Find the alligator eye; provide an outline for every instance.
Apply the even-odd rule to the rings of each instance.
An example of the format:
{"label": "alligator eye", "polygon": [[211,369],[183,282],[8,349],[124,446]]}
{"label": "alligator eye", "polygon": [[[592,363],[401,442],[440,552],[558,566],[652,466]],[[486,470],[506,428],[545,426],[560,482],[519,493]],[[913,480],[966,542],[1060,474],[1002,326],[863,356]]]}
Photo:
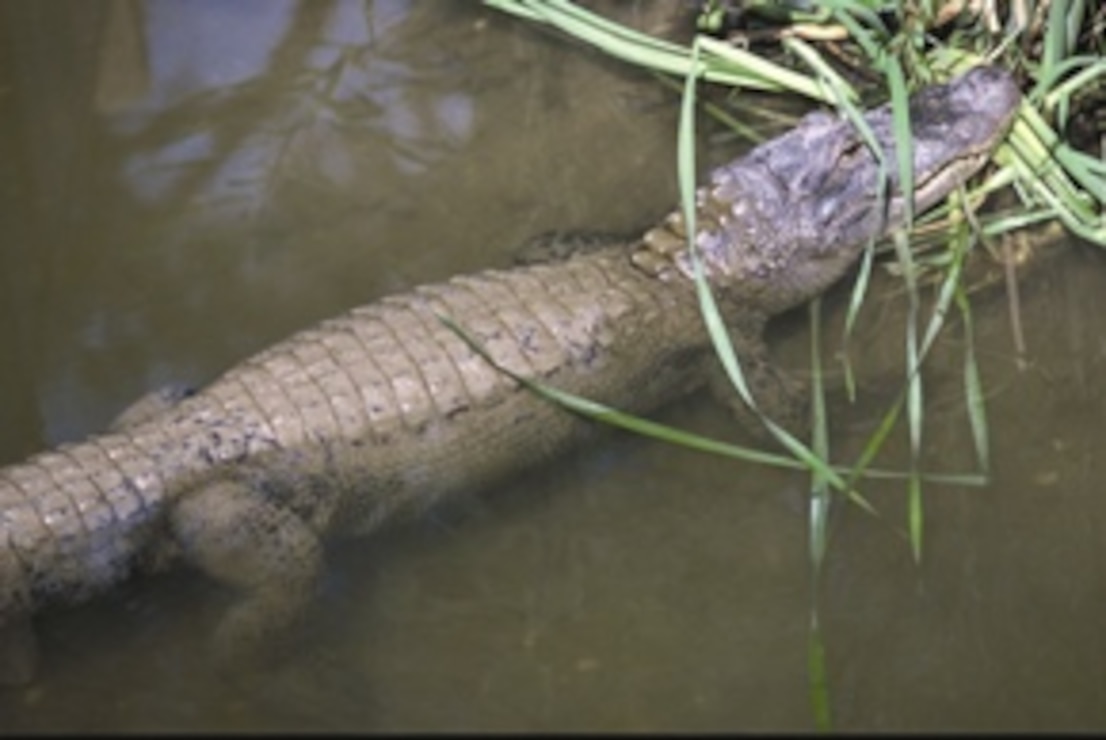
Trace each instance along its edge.
{"label": "alligator eye", "polygon": [[840,153],[837,158],[836,164],[842,167],[855,168],[858,159],[865,155],[867,148],[863,142],[858,139],[853,139],[850,143],[845,146]]}

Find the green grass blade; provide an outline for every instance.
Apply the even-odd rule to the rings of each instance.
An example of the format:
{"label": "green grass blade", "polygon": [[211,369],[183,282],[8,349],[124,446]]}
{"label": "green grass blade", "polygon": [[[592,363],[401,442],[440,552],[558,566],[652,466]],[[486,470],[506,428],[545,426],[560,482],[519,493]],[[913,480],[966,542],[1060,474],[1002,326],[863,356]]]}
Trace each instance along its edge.
{"label": "green grass blade", "polygon": [[[790,457],[748,448],[713,439],[621,412],[603,404],[560,390],[548,385],[519,375],[497,363],[493,357],[461,327],[448,317],[438,314],[437,319],[460,339],[470,349],[497,371],[509,377],[535,395],[585,417],[639,434],[699,451],[757,464],[763,464],[791,470],[809,470],[809,466]],[[924,476],[928,480],[959,485],[983,485],[975,474],[949,474],[931,473]],[[863,476],[875,479],[893,480],[904,479],[904,474],[898,471],[866,469]],[[827,479],[841,492],[847,492],[840,476],[853,471],[847,466],[832,466],[833,475]]]}
{"label": "green grass blade", "polygon": [[867,59],[874,61],[881,59],[885,54],[880,40],[887,37],[887,30],[875,12],[859,3],[836,0],[830,0],[826,5],[832,9],[834,19],[849,30],[851,36],[861,47]]}
{"label": "green grass blade", "polygon": [[[811,329],[811,364],[812,450],[821,460],[830,460],[829,446],[828,424],[821,364],[821,341],[820,337],[821,317],[821,299],[817,297],[809,305],[809,325]],[[828,540],[828,521],[831,499],[828,482],[824,476],[815,471],[812,477],[809,524],[810,530],[810,553],[815,577],[821,572]]]}
{"label": "green grass blade", "polygon": [[720,70],[725,69],[724,63],[752,78],[758,78],[760,82],[756,85],[747,85],[759,89],[794,92],[816,101],[831,102],[825,91],[818,82],[772,62],[755,54],[706,36],[700,36],[695,39],[701,51],[707,53],[707,69],[704,77],[710,81],[717,81],[712,70],[716,67]]}
{"label": "green grass blade", "polygon": [[473,338],[451,319],[442,315],[437,315],[438,320],[453,332],[473,351],[497,371],[508,376],[531,392],[549,401],[581,415],[610,425],[663,441],[683,446],[687,448],[749,462],[796,470],[806,469],[803,465],[789,457],[747,448],[708,438],[618,411],[608,406],[555,388],[519,375],[500,365]]}
{"label": "green grass blade", "polygon": [[900,187],[902,191],[904,207],[903,220],[904,227],[908,230],[912,227],[914,214],[913,141],[909,112],[909,96],[902,68],[897,59],[891,58],[887,61],[885,72],[889,87],[892,116],[892,126],[894,135]]}
{"label": "green grass blade", "polygon": [[870,282],[875,254],[875,242],[871,241],[866,246],[862,254],[857,275],[854,280],[847,309],[842,339],[842,364],[845,377],[846,394],[850,403],[855,403],[857,395],[855,378],[847,349],[855,328],[855,324],[859,317]]}
{"label": "green grass blade", "polygon": [[912,475],[908,480],[908,529],[911,551],[915,561],[920,563],[922,559],[922,545],[924,521],[924,504],[922,496],[920,477]]}
{"label": "green grass blade", "polygon": [[920,559],[922,547],[922,518],[921,481],[916,472],[920,469],[923,420],[923,388],[920,372],[920,355],[917,334],[919,304],[916,283],[914,279],[915,269],[906,233],[913,225],[914,180],[913,175],[913,141],[909,116],[909,104],[905,78],[898,58],[888,57],[884,66],[889,88],[899,181],[903,196],[903,231],[896,233],[894,239],[895,250],[906,277],[908,308],[906,331],[906,349],[908,373],[907,388],[907,418],[911,458],[908,487],[910,502],[908,509],[910,541],[915,558]]}
{"label": "green grass blade", "polygon": [[1048,70],[1042,69],[1033,88],[1025,97],[1031,103],[1039,106],[1045,111],[1051,111],[1078,91],[1092,83],[1094,79],[1106,73],[1106,59],[1090,56],[1073,56],[1062,61]]}
{"label": "green grass blade", "polygon": [[815,725],[820,731],[829,731],[833,728],[825,645],[816,608],[812,612],[808,630],[808,688]]}
{"label": "green grass blade", "polygon": [[822,99],[835,105],[840,109],[847,104],[851,104],[856,111],[855,104],[859,97],[855,89],[821,55],[814,47],[797,37],[783,39],[783,45],[784,49],[794,54],[808,66],[815,73],[817,83],[823,94]]}
{"label": "green grass blade", "polygon": [[[907,424],[911,458],[909,484],[911,496],[918,487],[917,475],[921,453],[921,439],[923,408],[923,393],[920,372],[920,357],[917,335],[917,324],[919,311],[915,271],[907,239],[904,233],[900,231],[894,235],[893,242],[896,254],[903,267],[908,299],[905,340],[907,367],[906,390],[906,402]],[[921,551],[921,542],[912,538],[918,530],[914,518],[916,507],[911,506],[909,510],[911,518],[910,527],[912,548],[916,554]]]}
{"label": "green grass blade", "polygon": [[966,293],[962,287],[957,292],[956,301],[963,321],[965,349],[964,375],[965,395],[969,421],[978,465],[984,476],[989,476],[991,470],[989,455],[989,436],[986,418],[985,397],[974,348],[974,334],[970,304]]}

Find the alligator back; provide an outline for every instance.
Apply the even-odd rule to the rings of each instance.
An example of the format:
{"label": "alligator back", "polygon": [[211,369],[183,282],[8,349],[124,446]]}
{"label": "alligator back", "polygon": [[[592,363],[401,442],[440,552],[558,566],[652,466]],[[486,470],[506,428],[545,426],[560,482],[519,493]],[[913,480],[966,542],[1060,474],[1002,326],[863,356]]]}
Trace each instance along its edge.
{"label": "alligator back", "polygon": [[231,420],[240,437],[225,455],[259,463],[281,502],[306,518],[317,532],[366,531],[396,511],[420,511],[445,493],[479,487],[559,452],[589,426],[581,418],[533,395],[474,351],[438,317],[450,318],[500,366],[512,373],[631,410],[646,410],[681,396],[703,380],[698,358],[707,348],[689,285],[666,285],[633,268],[625,245],[561,263],[462,276],[362,307],[300,333],[241,364],[210,387],[201,402],[219,404],[211,413]]}

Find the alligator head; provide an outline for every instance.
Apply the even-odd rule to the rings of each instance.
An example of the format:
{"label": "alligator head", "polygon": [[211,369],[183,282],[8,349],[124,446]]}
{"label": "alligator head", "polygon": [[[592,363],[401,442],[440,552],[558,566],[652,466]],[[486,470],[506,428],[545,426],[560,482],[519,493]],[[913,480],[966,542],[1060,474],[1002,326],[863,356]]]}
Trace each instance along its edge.
{"label": "alligator head", "polygon": [[[713,287],[752,299],[772,314],[810,300],[839,278],[869,241],[902,224],[905,200],[900,186],[890,106],[885,105],[864,115],[886,160],[886,174],[882,177],[877,159],[851,122],[820,112],[810,114],[792,131],[757,148],[741,158],[712,172],[709,183],[697,191],[696,244]],[[1007,72],[995,67],[977,67],[948,83],[921,90],[910,100],[914,185],[914,209],[917,214],[936,203],[981,168],[1015,116],[1021,93]],[[635,264],[663,278],[694,274],[681,213],[674,213],[659,227],[647,233],[634,257]]]}

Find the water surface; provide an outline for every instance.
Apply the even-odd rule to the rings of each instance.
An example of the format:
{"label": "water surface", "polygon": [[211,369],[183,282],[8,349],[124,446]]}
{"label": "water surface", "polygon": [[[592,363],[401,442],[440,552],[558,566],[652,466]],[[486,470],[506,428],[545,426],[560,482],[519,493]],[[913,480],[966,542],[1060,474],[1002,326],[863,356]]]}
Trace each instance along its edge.
{"label": "water surface", "polygon": [[[100,430],[135,397],[166,383],[201,384],[249,354],[316,320],[414,284],[508,262],[520,243],[550,228],[634,231],[673,205],[675,101],[650,78],[470,3],[116,0],[40,3],[5,0],[0,10],[0,145],[0,271],[0,462]],[[809,729],[805,642],[811,578],[806,556],[805,477],[611,436],[580,455],[368,541],[337,547],[300,649],[273,672],[229,680],[211,671],[205,647],[226,595],[188,572],[136,582],[96,602],[38,619],[44,665],[34,685],[0,693],[0,728],[7,730],[213,729]],[[1021,293],[1029,367],[1018,370],[1003,292],[982,293],[976,303],[976,340],[987,388],[994,476],[989,487],[927,487],[925,559],[915,565],[903,537],[904,495],[899,483],[865,487],[884,519],[839,506],[821,594],[835,722],[855,729],[1094,728],[1106,727],[1103,550],[1104,396],[1097,378],[1106,360],[1106,265],[1096,251],[1074,245],[1026,278]],[[902,332],[891,311],[873,310],[853,351],[870,362],[855,407],[834,394],[834,449],[854,457],[896,387]],[[962,334],[950,331],[927,377],[926,465],[936,470],[970,470],[975,461],[960,394]],[[664,419],[728,439],[744,439],[727,416],[701,400],[667,412]],[[801,367],[808,333],[794,320],[772,327],[784,363]],[[633,2],[610,11],[652,30],[665,21]],[[904,460],[897,438],[888,465]]]}

